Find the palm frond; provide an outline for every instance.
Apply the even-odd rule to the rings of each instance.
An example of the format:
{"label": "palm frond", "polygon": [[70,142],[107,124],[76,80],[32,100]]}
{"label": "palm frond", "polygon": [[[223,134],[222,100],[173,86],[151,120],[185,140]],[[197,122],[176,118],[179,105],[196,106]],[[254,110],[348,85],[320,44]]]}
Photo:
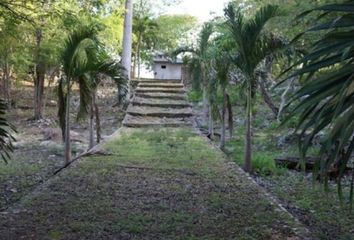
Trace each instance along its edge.
{"label": "palm frond", "polygon": [[13,135],[13,132],[17,132],[16,131],[13,125],[9,123],[7,119],[5,118],[5,114],[7,106],[5,102],[1,99],[0,100],[0,156],[6,164],[11,157],[10,153],[11,154],[13,152],[14,148],[12,142],[16,141]]}
{"label": "palm frond", "polygon": [[68,37],[64,44],[63,51],[61,57],[61,61],[63,66],[63,70],[69,80],[74,77],[78,76],[84,70],[82,70],[88,62],[88,59],[93,56],[95,51],[100,44],[97,38],[97,28],[94,26],[87,26],[76,30]]}
{"label": "palm frond", "polygon": [[[297,128],[301,131],[302,138],[304,139],[299,145],[303,156],[305,156],[312,142],[312,140],[320,131],[327,131],[322,143],[320,162],[318,164],[321,175],[326,179],[328,169],[334,165],[338,165],[340,169],[345,168],[352,155],[354,146],[354,70],[354,42],[352,37],[354,29],[354,14],[352,10],[353,3],[326,5],[312,10],[315,11],[324,11],[325,13],[338,12],[342,14],[341,18],[335,17],[332,21],[324,20],[308,31],[327,31],[320,40],[313,44],[312,51],[297,62],[295,66],[302,65],[299,69],[294,71],[291,76],[305,76],[305,81],[302,87],[298,90],[290,101],[287,107],[292,113],[287,120],[296,115],[300,116]],[[343,177],[343,171],[340,171],[339,178]]]}
{"label": "palm frond", "polygon": [[237,52],[234,56],[236,66],[246,75],[248,79],[252,79],[255,71],[257,67],[260,63],[267,55],[272,54],[285,46],[284,42],[277,38],[273,35],[265,33],[263,30],[268,21],[273,18],[280,15],[279,7],[272,5],[267,5],[258,10],[253,18],[247,20],[244,16],[241,8],[236,7],[232,2],[225,9],[225,15],[227,19],[226,24],[231,33],[237,48]]}

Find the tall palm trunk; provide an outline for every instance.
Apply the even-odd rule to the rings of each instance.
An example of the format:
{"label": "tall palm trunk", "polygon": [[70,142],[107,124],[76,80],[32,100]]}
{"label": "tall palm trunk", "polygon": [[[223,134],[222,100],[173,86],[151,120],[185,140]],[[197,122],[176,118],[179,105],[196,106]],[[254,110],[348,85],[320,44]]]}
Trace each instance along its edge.
{"label": "tall palm trunk", "polygon": [[228,113],[228,120],[229,136],[231,140],[233,136],[233,127],[234,129],[233,122],[233,116],[232,105],[230,97],[226,92],[226,106]]}
{"label": "tall palm trunk", "polygon": [[212,107],[209,103],[209,124],[208,122],[209,134],[211,139],[214,138],[214,124],[212,114]]}
{"label": "tall palm trunk", "polygon": [[67,165],[71,160],[71,148],[70,129],[70,81],[68,81],[67,84],[67,88],[66,103],[65,128],[65,161]]}
{"label": "tall palm trunk", "polygon": [[203,85],[203,91],[202,89],[203,93],[203,124],[206,125],[208,121],[209,113],[209,105],[207,91],[207,87]]}
{"label": "tall palm trunk", "polygon": [[94,93],[95,95],[94,91],[91,95],[90,109],[90,113],[89,126],[89,149],[92,149],[94,146],[94,115]]}
{"label": "tall palm trunk", "polygon": [[226,137],[226,127],[225,120],[227,104],[226,94],[225,87],[223,90],[223,101],[221,117],[221,134],[220,143],[220,147],[223,151],[225,149]]}
{"label": "tall palm trunk", "polygon": [[133,15],[133,0],[125,0],[125,11],[124,26],[123,43],[122,64],[124,66],[125,70],[125,75],[127,76],[128,80],[128,91],[127,98],[129,101],[130,97],[130,90],[131,82],[130,84],[131,76],[131,69],[132,47],[132,37]]}
{"label": "tall palm trunk", "polygon": [[252,121],[252,87],[251,80],[250,80],[247,92],[247,100],[246,119],[246,127],[245,146],[245,157],[244,170],[247,172],[251,172],[252,170]]}
{"label": "tall palm trunk", "polygon": [[99,143],[100,143],[101,139],[101,126],[100,122],[101,123],[99,111],[98,105],[96,99],[96,91],[93,97],[93,101],[95,112],[96,128],[96,142]]}

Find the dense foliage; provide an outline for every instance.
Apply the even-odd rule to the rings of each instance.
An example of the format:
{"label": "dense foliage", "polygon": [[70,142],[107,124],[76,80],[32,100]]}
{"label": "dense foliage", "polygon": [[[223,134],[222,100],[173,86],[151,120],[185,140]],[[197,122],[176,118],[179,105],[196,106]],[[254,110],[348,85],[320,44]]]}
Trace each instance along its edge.
{"label": "dense foliage", "polygon": [[[353,51],[354,43],[352,38],[354,29],[353,13],[351,9],[354,5],[352,1],[347,3],[326,5],[316,8],[312,11],[320,12],[320,21],[307,31],[312,32],[325,32],[323,36],[311,46],[311,51],[294,65],[302,65],[293,75],[299,75],[303,77],[303,83],[299,90],[295,93],[290,103],[293,103],[294,107],[292,115],[298,115],[300,116],[297,128],[301,131],[301,136],[300,147],[304,157],[313,140],[321,131],[325,131],[325,136],[322,142],[321,153],[321,157],[317,164],[317,171],[320,171],[322,178],[328,180],[328,171],[335,166],[339,169],[339,179],[343,176],[345,170],[354,150],[354,92],[353,67],[354,53]],[[353,197],[353,182],[352,180],[350,197],[352,203]]]}

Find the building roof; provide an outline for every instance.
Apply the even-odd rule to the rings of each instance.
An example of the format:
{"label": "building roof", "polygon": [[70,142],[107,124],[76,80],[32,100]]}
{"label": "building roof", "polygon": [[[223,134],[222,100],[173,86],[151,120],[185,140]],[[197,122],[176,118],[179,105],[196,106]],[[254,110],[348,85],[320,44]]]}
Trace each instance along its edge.
{"label": "building roof", "polygon": [[153,63],[162,63],[179,64],[183,64],[183,60],[182,59],[177,57],[176,59],[172,59],[165,54],[163,53],[157,53],[154,57],[153,61],[155,62]]}

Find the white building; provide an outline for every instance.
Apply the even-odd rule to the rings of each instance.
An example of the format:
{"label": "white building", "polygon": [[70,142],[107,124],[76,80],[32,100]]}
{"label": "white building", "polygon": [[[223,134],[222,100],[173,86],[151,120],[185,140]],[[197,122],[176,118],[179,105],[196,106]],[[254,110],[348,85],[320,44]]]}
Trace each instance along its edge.
{"label": "white building", "polygon": [[178,79],[178,80],[182,79],[182,71],[183,61],[180,59],[175,60],[177,61],[173,61],[165,56],[164,54],[157,54],[154,59],[153,67],[154,77],[156,79],[168,79],[172,80]]}

